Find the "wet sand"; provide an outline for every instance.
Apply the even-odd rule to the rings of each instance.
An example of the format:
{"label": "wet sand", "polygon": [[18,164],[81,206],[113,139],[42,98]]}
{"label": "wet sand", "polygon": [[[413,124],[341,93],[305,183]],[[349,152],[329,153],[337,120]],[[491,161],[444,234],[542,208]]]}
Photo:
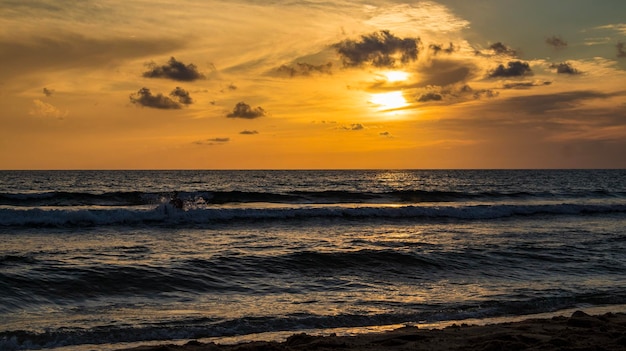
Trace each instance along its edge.
{"label": "wet sand", "polygon": [[184,345],[142,346],[124,350],[141,351],[301,351],[325,350],[366,351],[383,350],[400,351],[408,350],[415,351],[428,350],[432,351],[455,350],[483,351],[516,350],[626,350],[626,313],[610,313],[592,316],[578,310],[569,317],[555,317],[548,319],[530,319],[518,322],[484,325],[454,325],[441,329],[422,329],[412,326],[408,326],[389,332],[351,336],[293,334],[283,342],[258,341],[228,345],[191,341]]}

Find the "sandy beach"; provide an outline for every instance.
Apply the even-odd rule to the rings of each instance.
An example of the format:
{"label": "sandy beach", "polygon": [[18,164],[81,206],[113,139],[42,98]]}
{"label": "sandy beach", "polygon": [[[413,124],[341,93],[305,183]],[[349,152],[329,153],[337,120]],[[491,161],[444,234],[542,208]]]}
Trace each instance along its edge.
{"label": "sandy beach", "polygon": [[191,341],[184,345],[141,346],[123,351],[267,351],[334,350],[339,349],[349,351],[374,350],[429,350],[433,351],[454,350],[626,350],[626,313],[609,313],[594,316],[578,311],[567,317],[555,317],[548,319],[530,319],[518,322],[484,325],[454,325],[441,329],[420,329],[414,326],[403,327],[389,332],[351,336],[294,334],[282,342],[251,342],[229,345]]}

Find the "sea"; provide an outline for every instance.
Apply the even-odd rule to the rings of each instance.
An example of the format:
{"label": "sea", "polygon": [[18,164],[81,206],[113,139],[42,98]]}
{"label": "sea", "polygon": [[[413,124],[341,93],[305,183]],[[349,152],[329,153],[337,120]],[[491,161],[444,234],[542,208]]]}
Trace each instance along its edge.
{"label": "sea", "polygon": [[368,170],[226,171],[184,170],[180,171],[0,171],[0,350],[111,350],[132,345],[209,340],[238,340],[285,333],[369,330],[396,325],[435,325],[452,321],[481,320],[555,313],[573,309],[603,308],[614,311],[626,310],[626,170]]}

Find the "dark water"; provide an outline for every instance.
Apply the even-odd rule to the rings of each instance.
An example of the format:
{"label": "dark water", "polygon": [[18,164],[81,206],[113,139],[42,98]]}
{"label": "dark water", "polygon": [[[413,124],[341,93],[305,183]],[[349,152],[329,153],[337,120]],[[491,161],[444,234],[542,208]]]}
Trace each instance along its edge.
{"label": "dark water", "polygon": [[[0,172],[0,349],[5,350],[98,344],[95,349],[123,342],[199,338],[268,332],[410,323],[425,323],[470,318],[488,318],[550,312],[576,307],[626,305],[626,170],[545,171],[218,171]],[[182,210],[169,203],[175,197],[183,204]]]}

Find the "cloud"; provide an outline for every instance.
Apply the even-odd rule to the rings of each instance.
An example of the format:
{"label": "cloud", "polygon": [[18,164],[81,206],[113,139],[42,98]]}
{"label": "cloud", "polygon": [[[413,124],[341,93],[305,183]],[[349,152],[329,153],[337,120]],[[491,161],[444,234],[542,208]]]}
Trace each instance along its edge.
{"label": "cloud", "polygon": [[584,38],[584,45],[586,46],[603,45],[608,43],[611,42],[612,38],[607,36],[603,37],[596,37]]}
{"label": "cloud", "polygon": [[251,106],[243,102],[238,102],[234,108],[232,113],[227,114],[227,117],[231,118],[235,118],[254,119],[266,115],[266,111],[261,107],[252,108]]}
{"label": "cloud", "polygon": [[165,78],[180,81],[192,81],[205,78],[205,76],[199,72],[194,64],[190,64],[186,65],[173,57],[171,57],[167,64],[158,67],[154,62],[147,65],[152,69],[143,73],[143,76],[149,78]]}
{"label": "cloud", "polygon": [[596,99],[608,99],[619,94],[611,94],[588,90],[582,90],[578,91],[571,91],[552,94],[542,94],[523,96],[511,97],[492,106],[500,111],[503,109],[513,111],[525,112],[531,115],[543,114],[551,111],[569,109],[573,108],[585,101]]}
{"label": "cloud", "polygon": [[477,67],[472,64],[465,61],[446,59],[436,59],[430,61],[427,66],[421,67],[419,77],[421,85],[434,85],[443,86],[465,82],[472,78],[476,73]]}
{"label": "cloud", "polygon": [[49,89],[45,87],[43,88],[43,92],[47,97],[51,97],[49,96],[53,95],[54,91],[53,89]]}
{"label": "cloud", "polygon": [[361,41],[348,40],[338,43],[333,46],[341,57],[345,67],[357,67],[365,65],[372,65],[376,67],[395,67],[398,60],[403,64],[408,63],[417,59],[419,48],[421,42],[419,38],[399,38],[384,29],[383,31],[361,36]]}
{"label": "cloud", "polygon": [[626,35],[626,23],[620,23],[618,24],[612,24],[595,27],[594,29],[599,29],[616,31],[622,34]]}
{"label": "cloud", "polygon": [[0,37],[0,61],[4,69],[0,71],[0,79],[6,79],[41,71],[90,68],[89,69],[105,67],[110,64],[143,57],[152,54],[172,51],[182,47],[180,41],[169,38],[130,38],[126,37],[102,38],[95,38],[80,34],[70,33],[56,28],[48,33],[26,38],[22,36]]}
{"label": "cloud", "polygon": [[427,92],[419,96],[420,97],[416,100],[419,102],[439,101],[440,101],[444,98],[443,97],[440,93],[431,92]]}
{"label": "cloud", "polygon": [[358,123],[357,124],[353,124],[350,126],[350,130],[356,131],[361,130],[365,129],[364,128],[364,126],[362,124]]}
{"label": "cloud", "polygon": [[567,62],[562,62],[564,63],[552,64],[551,63],[550,68],[555,69],[558,74],[568,74],[572,75],[581,74],[582,72],[574,68],[571,64]]}
{"label": "cloud", "polygon": [[453,104],[470,100],[477,100],[483,98],[492,98],[498,96],[498,92],[488,89],[482,89],[476,90],[467,85],[456,85],[445,87],[435,86],[427,86],[427,91],[419,95],[415,100],[419,102],[443,101],[447,100],[449,104]]}
{"label": "cloud", "polygon": [[179,103],[183,104],[188,105],[193,103],[193,99],[190,97],[189,92],[179,87],[176,87],[170,94],[170,96],[176,97],[178,99]]}
{"label": "cloud", "polygon": [[146,107],[161,109],[181,109],[183,105],[160,93],[153,95],[149,88],[143,87],[136,93],[131,94],[129,98],[130,98],[131,103],[140,105]]}
{"label": "cloud", "polygon": [[33,106],[29,112],[30,115],[45,118],[50,118],[63,119],[69,113],[60,110],[51,104],[42,101],[36,98],[33,102]]}
{"label": "cloud", "polygon": [[[498,92],[491,89],[484,89],[474,90],[470,88],[468,92],[466,93],[471,93],[473,98],[477,100],[479,99],[486,98],[493,98],[498,96],[499,94]],[[469,86],[465,86],[468,87],[469,89]]]}
{"label": "cloud", "polygon": [[259,132],[255,130],[244,130],[239,133],[239,134],[246,135],[252,135],[259,134]]}
{"label": "cloud", "polygon": [[618,42],[616,45],[617,51],[617,57],[621,58],[625,58],[626,56],[626,43],[622,42]]}
{"label": "cloud", "polygon": [[507,63],[507,67],[501,64],[497,68],[493,70],[489,73],[489,77],[493,78],[500,77],[516,77],[523,76],[532,75],[532,71],[528,63],[520,61],[511,61]]}
{"label": "cloud", "polygon": [[524,82],[517,82],[507,83],[503,85],[504,90],[505,89],[527,89],[538,86],[546,86],[552,84],[552,82],[550,81],[526,81]]}
{"label": "cloud", "polygon": [[224,92],[229,91],[231,92],[234,91],[238,89],[238,87],[232,83],[230,83],[224,88],[220,89],[221,94],[222,93],[226,93]]}
{"label": "cloud", "polygon": [[217,138],[212,138],[203,140],[195,141],[194,144],[201,145],[216,145],[223,144],[229,142],[230,142],[230,138],[226,137],[215,137]]}
{"label": "cloud", "polygon": [[[439,3],[446,2],[444,1],[346,1],[341,3],[351,3],[364,9],[367,15],[366,25],[370,28],[376,28],[385,29],[399,33],[413,33],[417,32],[421,33],[425,36],[431,36],[443,33],[450,34],[455,34],[470,26],[470,22],[458,17],[450,7]],[[357,18],[356,12],[360,10],[356,8],[350,12],[345,12],[347,18]],[[343,5],[334,5],[337,9],[328,9],[332,11],[342,10]],[[345,21],[343,25],[349,28],[349,21]]]}
{"label": "cloud", "polygon": [[545,39],[545,43],[550,46],[551,46],[556,49],[561,49],[567,47],[568,43],[560,37],[552,35],[554,36],[549,37]]}
{"label": "cloud", "polygon": [[489,47],[495,54],[499,55],[516,56],[517,52],[513,49],[507,46],[501,42],[497,42],[489,46]]}
{"label": "cloud", "polygon": [[298,76],[309,76],[315,73],[320,74],[332,74],[332,64],[333,63],[329,62],[325,64],[316,65],[305,63],[301,63],[299,62],[291,66],[283,65],[277,69],[277,73],[287,75],[291,77]]}
{"label": "cloud", "polygon": [[341,126],[336,128],[337,129],[341,130],[356,131],[364,130],[365,128],[365,126],[363,124],[359,123],[353,123],[353,124]]}
{"label": "cloud", "polygon": [[382,132],[380,132],[379,135],[385,137],[390,137],[392,136],[390,132],[386,131]]}
{"label": "cloud", "polygon": [[[564,132],[573,131],[596,134],[596,140],[610,140],[621,134],[621,141],[626,140],[626,125],[623,117],[626,110],[626,105],[617,106],[611,101],[622,100],[625,92],[609,93],[593,90],[575,90],[550,94],[539,94],[520,96],[512,96],[496,99],[487,104],[478,104],[472,105],[460,115],[454,116],[449,119],[439,119],[435,122],[451,133],[457,131],[482,129],[486,132],[494,134],[501,132],[515,138],[523,136],[529,140],[537,141],[560,138],[564,137]],[[621,131],[615,130],[611,132],[607,129],[620,127]],[[480,118],[467,117],[471,115],[480,115]],[[568,138],[573,139],[577,136],[572,134]]]}
{"label": "cloud", "polygon": [[207,139],[207,141],[214,142],[222,143],[229,142],[230,140],[230,138],[226,138],[228,137],[224,138],[215,138]]}
{"label": "cloud", "polygon": [[458,50],[458,48],[454,46],[453,42],[448,44],[450,45],[446,48],[443,48],[443,46],[438,44],[433,44],[429,45],[429,47],[433,52],[436,55],[441,52],[445,53],[450,54]]}

